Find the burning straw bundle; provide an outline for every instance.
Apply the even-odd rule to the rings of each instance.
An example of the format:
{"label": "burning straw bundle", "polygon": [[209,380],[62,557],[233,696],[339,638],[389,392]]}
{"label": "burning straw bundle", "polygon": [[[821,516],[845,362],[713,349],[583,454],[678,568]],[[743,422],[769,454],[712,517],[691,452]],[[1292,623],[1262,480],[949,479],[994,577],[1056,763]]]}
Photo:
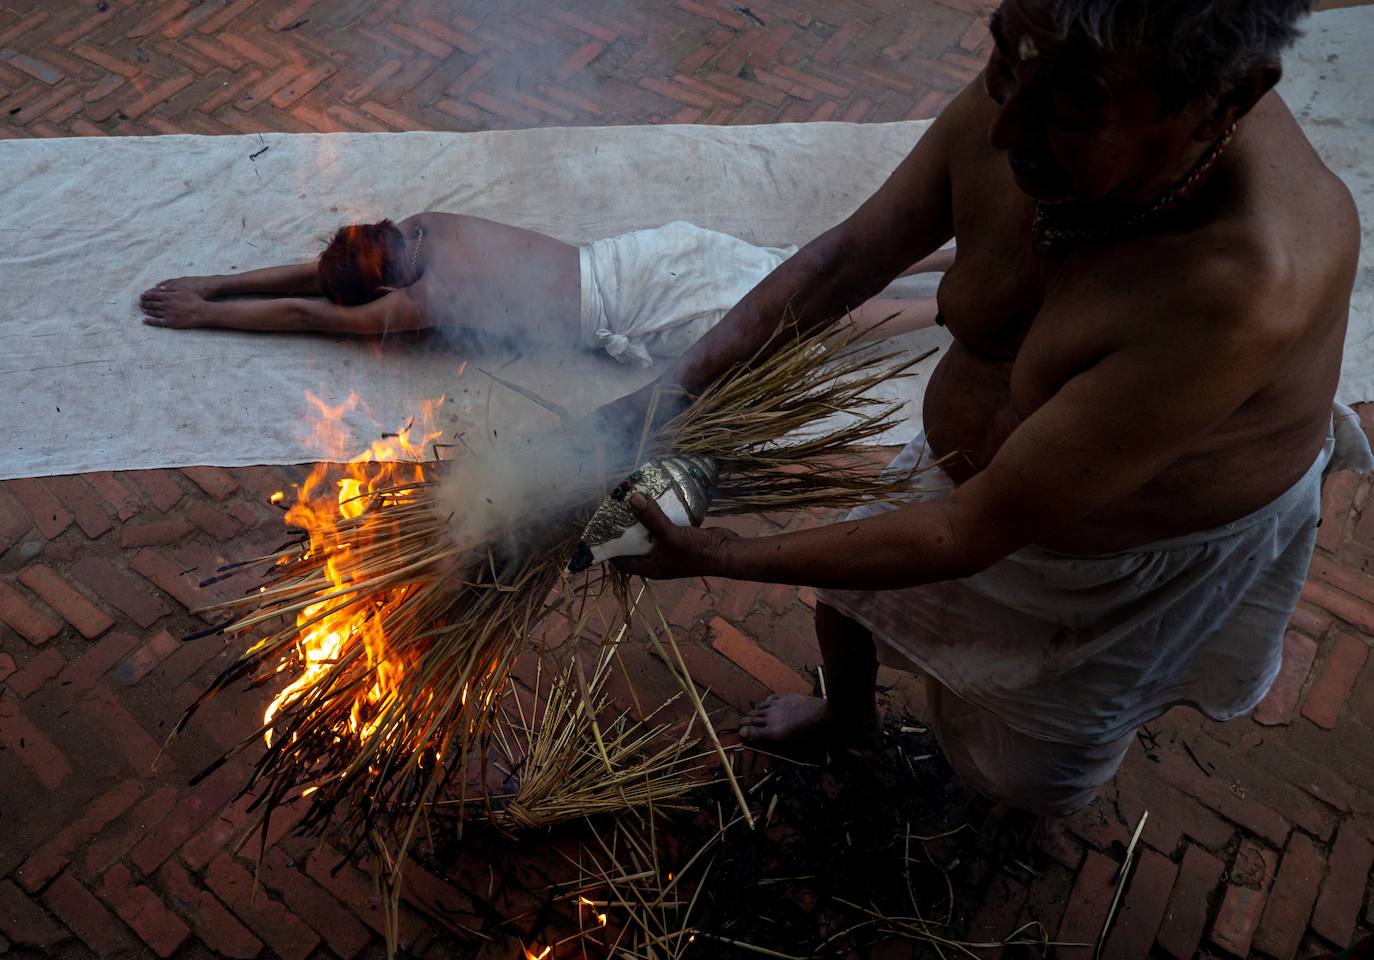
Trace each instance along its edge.
{"label": "burning straw bundle", "polygon": [[[300,830],[319,831],[340,818],[366,839],[393,901],[406,851],[436,801],[453,788],[464,794],[489,736],[513,664],[541,623],[560,605],[586,598],[590,582],[567,582],[563,569],[596,493],[565,482],[526,536],[514,545],[486,518],[454,517],[454,498],[445,491],[464,461],[426,461],[424,450],[435,437],[405,430],[388,449],[375,449],[338,474],[328,466],[316,468],[285,517],[303,536],[277,553],[248,562],[266,567],[264,583],[248,596],[209,609],[230,615],[220,628],[232,638],[258,636],[185,715],[183,726],[200,702],[243,677],[262,684],[282,672],[293,678],[267,709],[259,734],[268,742],[246,789],[257,789],[264,823],[278,804],[301,797],[310,799]],[[734,369],[659,428],[645,428],[637,454],[710,454],[722,467],[716,510],[732,513],[843,506],[895,493],[906,480],[845,463],[845,455],[894,424],[895,406],[872,399],[871,390],[912,367],[892,354],[828,352],[820,337],[801,337],[785,326],[767,355]],[[677,755],[655,753],[647,738],[624,727],[607,742],[605,733],[567,712],[581,710],[593,719],[595,699],[584,695],[573,703],[565,675],[554,691],[562,700],[562,735],[538,739],[539,761],[526,775],[565,770],[594,775],[585,763],[586,733],[592,731],[600,761],[655,778],[681,778]],[[676,786],[651,785],[617,795],[544,793],[531,809],[570,815],[582,799],[588,811],[681,795]],[[690,678],[684,687],[720,751]],[[851,415],[838,425],[817,426],[836,414]],[[634,605],[626,604],[622,617],[636,617]]]}

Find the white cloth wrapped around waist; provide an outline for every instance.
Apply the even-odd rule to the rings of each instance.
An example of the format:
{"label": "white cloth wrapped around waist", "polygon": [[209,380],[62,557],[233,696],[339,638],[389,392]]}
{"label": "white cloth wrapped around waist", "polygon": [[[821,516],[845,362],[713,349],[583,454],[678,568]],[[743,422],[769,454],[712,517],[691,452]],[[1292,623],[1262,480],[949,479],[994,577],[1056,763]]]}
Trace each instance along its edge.
{"label": "white cloth wrapped around waist", "polygon": [[[970,578],[890,591],[817,591],[820,599],[874,631],[882,662],[927,674],[960,696],[997,715],[1013,729],[1043,740],[1084,744],[1109,744],[1176,704],[1189,703],[1217,721],[1248,713],[1263,697],[1279,671],[1284,632],[1306,577],[1320,514],[1320,483],[1326,465],[1370,470],[1370,446],[1358,428],[1350,430],[1352,411],[1337,407],[1331,436],[1306,474],[1281,496],[1248,516],[1220,527],[1108,555],[1078,556],[1027,546]],[[911,500],[939,499],[954,489],[952,480],[935,466],[914,477]],[[893,470],[931,462],[922,433],[893,460]],[[895,506],[873,504],[856,508],[850,518],[871,517]]]}
{"label": "white cloth wrapped around waist", "polygon": [[654,357],[678,357],[713,326],[766,276],[797,251],[797,247],[772,248],[757,246],[727,234],[676,221],[658,228],[641,230],[593,242],[580,248],[581,328],[583,346],[603,350],[621,362],[651,366]]}

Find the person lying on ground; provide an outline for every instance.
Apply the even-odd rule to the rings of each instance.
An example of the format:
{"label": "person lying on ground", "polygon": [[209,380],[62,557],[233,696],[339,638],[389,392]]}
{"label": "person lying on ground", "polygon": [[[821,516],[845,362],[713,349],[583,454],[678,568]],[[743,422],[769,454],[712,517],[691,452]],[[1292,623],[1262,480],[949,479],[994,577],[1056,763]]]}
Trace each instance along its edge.
{"label": "person lying on ground", "polygon": [[[798,249],[758,247],[723,233],[680,222],[575,246],[532,231],[465,215],[426,212],[401,220],[342,227],[318,260],[221,276],[187,277],[164,281],[143,293],[140,303],[149,325],[177,328],[214,327],[244,330],[370,335],[442,327],[548,344],[580,343],[590,349],[603,349],[620,361],[649,365],[653,357],[676,357],[719,321],[740,298]],[[851,322],[871,337],[885,337],[929,326],[936,318],[935,300],[877,298],[856,306]],[[906,272],[938,272],[951,261],[953,252],[937,251]],[[265,293],[271,298],[225,299]]]}
{"label": "person lying on ground", "polygon": [[1037,816],[1064,816],[1085,806],[1113,776],[1140,726],[1179,704],[1222,722],[1249,713],[1279,672],[1286,624],[1298,601],[1316,538],[1322,473],[1337,464],[1368,470],[1374,463],[1353,411],[1334,405],[1361,234],[1352,194],[1316,153],[1274,87],[1307,0],[1160,0],[1003,0],[990,24],[995,46],[979,77],[955,97],[885,185],[849,219],[818,237],[763,281],[657,381],[600,411],[604,426],[635,437],[655,390],[691,394],[765,346],[787,314],[816,331],[881,289],[901,270],[956,237],[957,254],[936,295],[953,338],[924,393],[924,425],[893,467],[921,466],[907,504],[864,505],[838,524],[751,539],[714,528],[677,528],[640,496],[633,503],[656,543],[650,556],[617,561],[623,570],[651,578],[710,576],[813,587],[828,697],[772,696],[743,719],[742,734],[754,744],[864,738],[878,730],[875,678],[879,660],[925,675],[934,730],[958,775],[996,801]]}

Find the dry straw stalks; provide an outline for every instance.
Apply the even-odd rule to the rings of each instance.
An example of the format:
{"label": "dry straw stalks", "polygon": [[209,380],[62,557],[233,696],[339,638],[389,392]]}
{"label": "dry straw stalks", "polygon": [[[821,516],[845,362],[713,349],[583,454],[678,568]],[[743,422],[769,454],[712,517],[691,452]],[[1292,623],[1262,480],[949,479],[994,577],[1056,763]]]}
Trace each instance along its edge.
{"label": "dry straw stalks", "polygon": [[[623,628],[645,639],[673,669],[738,800],[743,820],[753,818],[666,620],[650,593],[647,607],[631,601],[618,574],[568,583],[563,569],[581,527],[556,509],[538,546],[514,553],[493,543],[455,543],[441,492],[447,467],[433,462],[410,465],[413,476],[365,484],[345,506],[312,477],[286,517],[307,535],[277,552],[235,566],[265,569],[259,590],[206,611],[228,615],[218,629],[245,646],[239,657],[188,710],[177,729],[183,728],[201,702],[243,678],[260,685],[283,673],[294,678],[273,703],[259,731],[217,762],[217,766],[262,736],[268,743],[244,791],[256,790],[263,838],[275,807],[304,796],[310,805],[298,829],[316,834],[337,823],[366,840],[394,915],[406,853],[435,803],[454,799],[465,805],[493,741],[521,768],[518,794],[503,807],[481,798],[490,818],[505,828],[528,827],[581,814],[679,800],[704,764],[683,739],[661,747],[667,725],[644,726],[620,717],[600,727],[601,691],[615,643],[598,658],[591,682],[584,677],[573,654],[553,676],[543,712],[499,720],[499,702],[510,687],[512,666],[548,617],[573,603],[585,605],[610,583],[617,591]],[[643,457],[669,453],[713,455],[723,470],[714,512],[735,513],[842,507],[899,494],[910,477],[877,473],[850,454],[897,423],[898,405],[872,399],[874,387],[907,375],[915,362],[891,352],[838,350],[785,325],[754,361],[733,369],[659,428],[651,408],[634,458],[619,468],[622,476]],[[584,518],[595,503],[580,504]]]}

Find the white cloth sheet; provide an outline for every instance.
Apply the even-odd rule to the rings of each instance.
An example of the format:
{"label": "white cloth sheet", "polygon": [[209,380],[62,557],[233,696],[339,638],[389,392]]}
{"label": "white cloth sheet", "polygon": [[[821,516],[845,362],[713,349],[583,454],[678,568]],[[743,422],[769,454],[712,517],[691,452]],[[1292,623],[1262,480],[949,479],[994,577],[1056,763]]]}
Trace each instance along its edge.
{"label": "white cloth sheet", "polygon": [[[573,345],[549,355],[480,354],[437,337],[380,344],[315,336],[149,328],[140,322],[137,295],[158,280],[313,258],[339,224],[431,209],[476,215],[541,231],[576,245],[683,219],[766,247],[804,242],[846,216],[879,185],[925,129],[924,122],[880,125],[812,124],[546,129],[509,132],[0,140],[0,166],[6,182],[0,269],[0,383],[8,441],[0,454],[0,478],[150,467],[299,462],[339,456],[309,434],[315,414],[306,389],[335,405],[355,391],[370,408],[345,415],[348,453],[407,422],[423,399],[447,395],[439,426],[475,445],[492,430],[505,437],[554,425],[548,412],[477,373],[478,365],[582,413],[640,385],[655,374]],[[924,375],[898,384],[917,419]]]}
{"label": "white cloth sheet", "polygon": [[[0,208],[0,392],[8,439],[0,456],[0,478],[146,467],[301,462],[340,454],[311,438],[307,389],[336,404],[355,391],[369,407],[344,417],[351,450],[408,420],[422,399],[447,394],[441,426],[474,441],[490,429],[509,434],[550,426],[546,412],[475,373],[454,374],[467,358],[581,412],[635,387],[654,373],[575,349],[550,356],[480,356],[448,346],[392,342],[377,346],[319,337],[154,329],[141,325],[136,303],[140,291],[169,276],[227,271],[313,257],[338,224],[433,209],[477,215],[539,230],[577,245],[682,219],[763,246],[800,245],[843,218],[878,187],[926,126],[913,124],[784,124],[748,127],[607,127],[456,134],[436,133],[0,140],[5,202]],[[1374,7],[1318,13],[1288,61],[1282,89],[1321,155],[1354,191],[1367,233],[1339,398],[1348,403],[1374,399],[1374,121],[1367,94],[1374,81]],[[889,388],[912,423],[882,439],[905,443],[920,422],[920,402],[933,357],[910,379]],[[912,352],[949,342],[936,328],[903,339]]]}

